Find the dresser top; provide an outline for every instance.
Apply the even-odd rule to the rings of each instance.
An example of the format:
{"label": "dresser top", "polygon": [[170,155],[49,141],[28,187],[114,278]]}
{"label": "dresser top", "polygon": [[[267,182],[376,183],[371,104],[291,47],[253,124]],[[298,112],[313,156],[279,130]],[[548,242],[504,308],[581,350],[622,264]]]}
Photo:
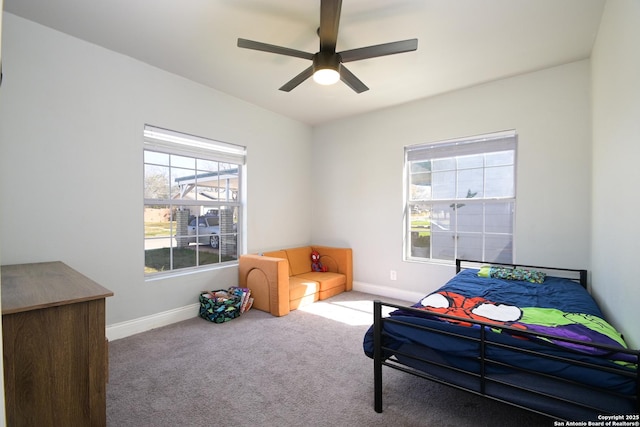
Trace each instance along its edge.
{"label": "dresser top", "polygon": [[7,265],[0,266],[2,301],[2,315],[64,305],[105,298],[114,295],[111,291],[105,288],[63,263],[57,261],[39,263]]}

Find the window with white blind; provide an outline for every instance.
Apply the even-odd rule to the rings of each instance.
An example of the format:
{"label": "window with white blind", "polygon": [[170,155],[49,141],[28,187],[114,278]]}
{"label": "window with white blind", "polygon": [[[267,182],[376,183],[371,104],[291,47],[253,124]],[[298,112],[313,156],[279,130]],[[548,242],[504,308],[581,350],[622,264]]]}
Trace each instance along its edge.
{"label": "window with white blind", "polygon": [[494,262],[512,263],[513,257],[513,236],[516,204],[515,183],[516,147],[517,137],[514,131],[509,131],[472,137],[405,147],[406,200],[405,231],[405,259],[420,261],[428,260],[451,261],[457,258]]}
{"label": "window with white blind", "polygon": [[237,263],[242,232],[241,225],[243,168],[245,164],[246,151],[245,147],[146,125],[144,129],[144,225],[145,275],[150,276],[171,272],[193,270]]}

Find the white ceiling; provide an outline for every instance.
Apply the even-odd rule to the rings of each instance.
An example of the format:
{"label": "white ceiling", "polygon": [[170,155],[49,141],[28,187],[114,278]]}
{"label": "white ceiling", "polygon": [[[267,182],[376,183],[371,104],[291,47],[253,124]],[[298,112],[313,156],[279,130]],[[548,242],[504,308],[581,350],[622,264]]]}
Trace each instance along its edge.
{"label": "white ceiling", "polygon": [[310,65],[308,60],[238,48],[236,44],[239,37],[315,53],[320,48],[316,32],[319,25],[319,0],[4,0],[4,10],[131,57],[297,120],[313,125],[474,85],[589,57],[597,32],[605,0],[343,0],[337,47],[338,51],[418,37],[418,51],[347,63],[347,67],[369,87],[369,91],[357,94],[342,83],[327,87],[318,85],[309,79],[289,93],[278,91],[279,87]]}

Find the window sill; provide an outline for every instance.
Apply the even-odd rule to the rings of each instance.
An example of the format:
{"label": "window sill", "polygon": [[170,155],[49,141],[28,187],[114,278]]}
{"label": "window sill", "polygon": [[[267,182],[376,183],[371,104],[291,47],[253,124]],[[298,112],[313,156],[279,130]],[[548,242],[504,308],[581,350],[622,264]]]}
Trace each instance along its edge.
{"label": "window sill", "polygon": [[211,266],[177,270],[167,272],[153,273],[145,276],[144,281],[149,282],[159,281],[176,277],[188,276],[196,274],[209,272],[238,266],[238,261],[231,261],[226,263],[220,264],[216,264]]}

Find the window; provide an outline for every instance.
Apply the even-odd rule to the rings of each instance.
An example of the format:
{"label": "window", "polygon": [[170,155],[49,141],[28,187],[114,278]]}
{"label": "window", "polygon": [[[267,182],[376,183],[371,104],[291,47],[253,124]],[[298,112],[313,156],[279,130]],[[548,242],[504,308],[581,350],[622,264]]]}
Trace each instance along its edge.
{"label": "window", "polygon": [[405,162],[406,184],[405,258],[413,260],[435,260],[452,261],[456,258],[511,263],[513,259],[513,235],[515,215],[515,178],[516,134],[511,131],[456,140],[405,147]]}
{"label": "window", "polygon": [[217,266],[237,262],[241,237],[241,192],[246,149],[243,147],[145,125],[144,134],[144,225],[145,275],[151,275],[173,271]]}

